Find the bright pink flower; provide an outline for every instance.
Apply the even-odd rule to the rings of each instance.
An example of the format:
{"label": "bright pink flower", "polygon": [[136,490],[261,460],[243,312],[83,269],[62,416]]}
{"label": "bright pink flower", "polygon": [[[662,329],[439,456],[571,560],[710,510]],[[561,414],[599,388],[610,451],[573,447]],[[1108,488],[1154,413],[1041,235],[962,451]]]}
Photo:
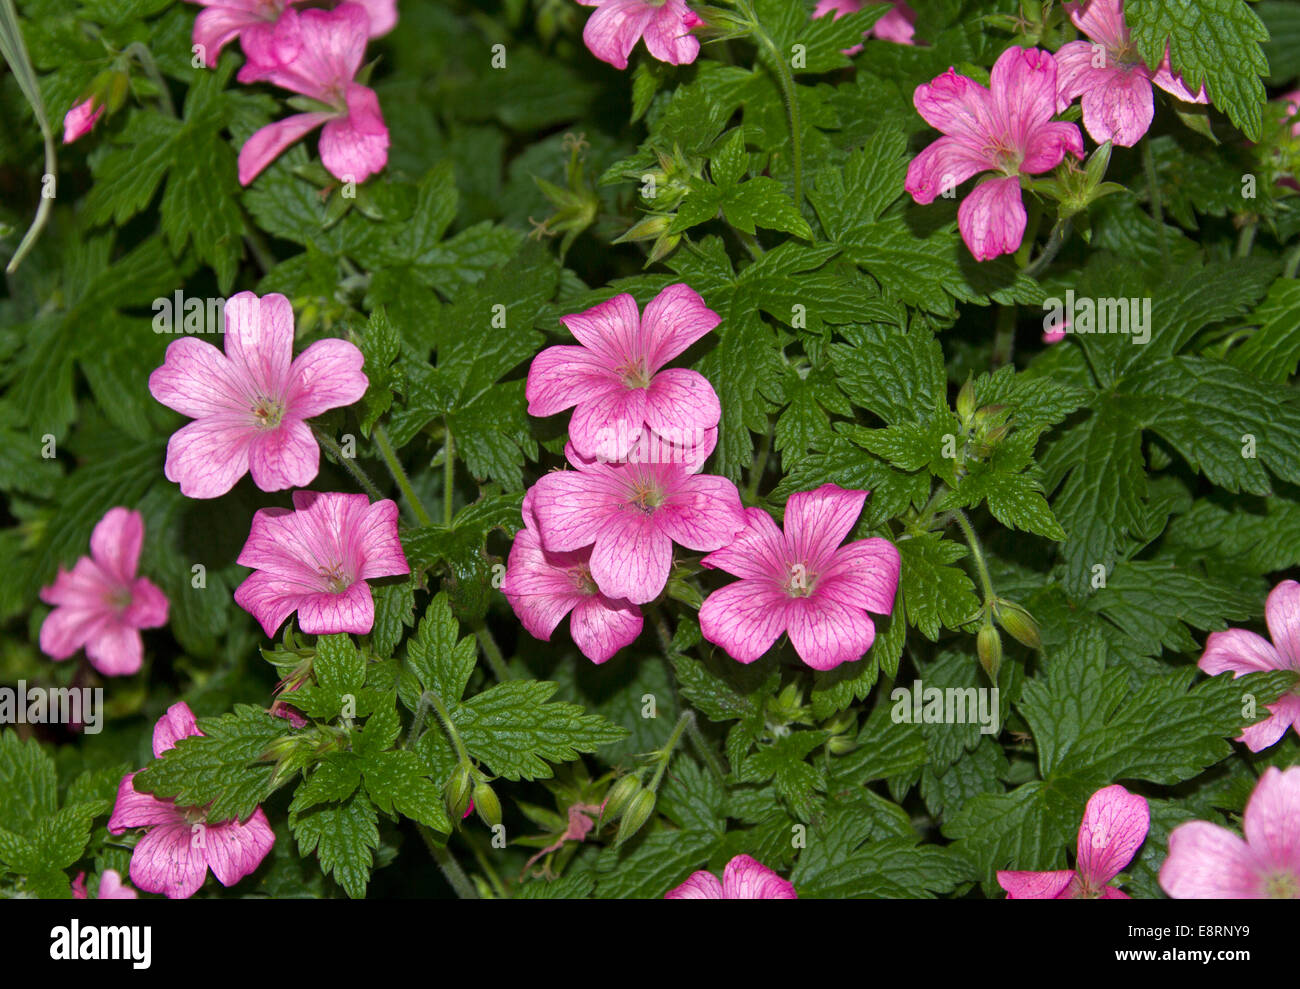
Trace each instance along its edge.
{"label": "bright pink flower", "polygon": [[[97,892],[96,899],[138,899],[138,892],[123,883],[119,874],[114,869],[106,869],[101,875]],[[89,895],[85,883],[85,871],[79,873],[71,884],[74,899],[88,899]]]}
{"label": "bright pink flower", "polygon": [[719,399],[708,381],[698,372],[683,368],[661,369],[720,323],[720,317],[706,306],[698,293],[682,283],[666,287],[639,313],[633,296],[624,293],[581,313],[560,318],[582,346],[552,346],[539,353],[530,367],[526,388],[529,414],[544,418],[576,405],[569,429],[571,441],[580,455],[609,461],[626,460],[646,429],[674,442],[699,438],[718,424],[721,414]]}
{"label": "bright pink flower", "polygon": [[97,102],[96,98],[92,96],[72,106],[65,115],[63,143],[67,144],[75,141],[89,132],[102,115],[105,109],[105,104]]}
{"label": "bright pink flower", "polygon": [[365,494],[293,492],[294,511],[277,507],[256,511],[247,540],[236,562],[256,570],[234,592],[235,601],[258,620],[266,634],[271,637],[288,616],[297,611],[299,628],[308,634],[370,633],[374,619],[374,605],[368,579],[406,574],[411,572],[398,537],[398,507],[391,499],[370,504]]}
{"label": "bright pink flower", "polygon": [[[864,39],[873,37],[886,41],[907,45],[914,45],[914,26],[917,14],[904,2],[894,2],[889,11],[882,16],[863,34]],[[819,0],[813,12],[813,18],[819,18],[833,12],[836,20],[846,15],[858,12],[868,5],[868,0]],[[845,50],[844,55],[855,55],[863,49],[858,45]]]}
{"label": "bright pink flower", "polygon": [[697,473],[717,437],[711,430],[710,443],[698,463],[607,463],[581,458],[570,444],[565,453],[575,469],[546,473],[534,486],[532,506],[542,547],[549,553],[569,553],[592,547],[589,568],[600,592],[610,598],[623,598],[635,605],[656,599],[668,580],[674,542],[696,551],[711,551],[727,544],[746,524],[736,485],[723,477]]}
{"label": "bright pink flower", "polygon": [[732,543],[702,559],[703,566],[721,569],[742,579],[711,593],[699,611],[701,633],[741,663],[751,663],[765,654],[783,632],[788,632],[796,652],[808,666],[823,671],[862,657],[874,642],[875,628],[867,612],[891,613],[900,573],[900,554],[885,538],[871,538],[840,546],[859,516],[868,493],[844,490],[828,482],[813,492],[794,493],[787,503],[784,534],[765,511],[754,507],[746,510],[747,527]]}
{"label": "bright pink flower", "polygon": [[1064,4],[1075,26],[1092,41],[1072,41],[1061,47],[1055,56],[1058,66],[1058,112],[1065,109],[1081,94],[1084,124],[1090,136],[1099,143],[1110,141],[1119,146],[1132,147],[1148,131],[1154,115],[1153,83],[1183,102],[1207,104],[1208,99],[1203,86],[1199,94],[1192,94],[1170,68],[1168,46],[1160,67],[1153,71],[1143,62],[1123,17],[1123,0],[1091,0],[1085,9],[1078,3]]}
{"label": "bright pink flower", "polygon": [[[134,772],[122,779],[108,828],[113,835],[141,827],[147,831],[135,846],[130,864],[130,878],[139,889],[177,899],[192,896],[203,884],[209,867],[222,885],[229,887],[255,870],[269,852],[276,838],[260,806],[246,821],[208,822],[205,809],[178,807],[175,802],[134,790]],[[179,702],[171,706],[154,726],[153,753],[159,759],[183,737],[202,735],[187,704]]]}
{"label": "bright pink flower", "polygon": [[40,590],[40,600],[55,606],[43,622],[40,632],[40,649],[56,661],[66,659],[84,647],[88,659],[98,672],[108,676],[130,676],[141,668],[143,647],[139,630],[166,625],[169,602],[161,590],[147,578],[136,576],[145,531],[141,514],[119,506],[109,510],[96,525],[90,539],[91,556],[78,559],[71,573],[60,568],[53,585]]}
{"label": "bright pink flower", "polygon": [[997,871],[997,881],[1007,893],[1007,899],[1129,898],[1127,894],[1109,884],[1128,865],[1147,836],[1150,823],[1150,811],[1146,800],[1117,784],[1096,791],[1088,800],[1078,834],[1076,866],[1073,870],[1040,872],[1024,871]]}
{"label": "bright pink flower", "polygon": [[1159,873],[1160,886],[1173,898],[1223,899],[1300,899],[1300,766],[1282,770],[1272,766],[1265,770],[1248,801],[1243,816],[1244,839],[1230,830],[1201,820],[1181,824],[1171,832],[1168,843],[1169,853]]}
{"label": "bright pink flower", "polygon": [[703,870],[693,873],[685,882],[666,893],[664,898],[735,899],[771,898],[776,899],[797,899],[793,883],[783,879],[775,872],[748,855],[740,854],[731,859],[725,867],[723,880],[719,881],[712,873]]}
{"label": "bright pink flower", "polygon": [[699,54],[699,40],[689,32],[702,21],[687,5],[685,0],[577,0],[581,5],[598,7],[588,20],[583,33],[584,42],[594,56],[620,69],[626,69],[629,56],[637,41],[643,37],[650,54],[660,61],[673,64],[693,63]]}
{"label": "bright pink flower", "polygon": [[597,587],[590,568],[591,548],[564,553],[545,551],[541,545],[532,508],[535,487],[525,497],[522,509],[525,526],[516,536],[509,555],[507,570],[501,588],[527,632],[546,642],[563,617],[571,612],[570,634],[581,652],[595,663],[604,663],[620,649],[634,641],[642,631],[643,619],[639,608],[626,600],[607,597]]}
{"label": "bright pink flower", "polygon": [[[188,0],[205,7],[196,18],[192,41],[203,48],[202,54],[208,67],[214,67],[224,46],[240,36],[246,45],[267,44],[277,21],[285,9],[308,0]],[[395,26],[397,19],[396,0],[352,0],[367,9],[369,37],[384,35]]]}
{"label": "bright pink flower", "polygon": [[166,478],[179,482],[182,493],[190,498],[213,498],[226,494],[247,471],[261,490],[274,491],[310,484],[319,470],[319,446],[305,420],[360,400],[368,386],[363,355],[355,345],[340,339],[319,340],[293,359],[294,319],[291,304],[282,294],[259,296],[241,291],[225,304],[226,339],[224,355],[213,345],[189,336],[170,343],[163,365],[150,374],[150,391],[160,403],[196,420],[175,433],[169,441],[165,466]]}
{"label": "bright pink flower", "polygon": [[[1234,629],[1211,633],[1198,666],[1210,676],[1232,670],[1234,677],[1262,671],[1288,670],[1300,674],[1300,584],[1293,580],[1280,582],[1270,593],[1266,603],[1266,619],[1272,643],[1250,630]],[[1300,687],[1268,706],[1269,717],[1247,728],[1237,740],[1245,743],[1255,753],[1276,744],[1291,726],[1300,734]]]}
{"label": "bright pink flower", "polygon": [[1056,106],[1056,64],[1049,52],[1013,47],[1002,53],[991,71],[991,90],[951,69],[928,84],[917,87],[913,101],[922,118],[947,135],[930,144],[910,163],[904,188],[918,203],[926,204],[975,175],[988,170],[1000,175],[976,187],[962,202],[958,216],[962,237],[976,259],[982,261],[1018,250],[1028,220],[1021,196],[1019,175],[1038,174],[1056,168],[1067,152],[1083,158],[1083,139],[1075,124],[1051,120]]}
{"label": "bright pink flower", "polygon": [[238,156],[239,183],[247,185],[290,145],[323,124],[320,149],[322,163],[338,180],[361,182],[386,167],[389,136],[375,91],[354,81],[365,54],[369,20],[366,8],[349,1],[330,11],[311,9],[301,12],[286,10],[271,33],[246,37],[244,45],[248,61],[237,76],[241,82],[266,81],[324,104],[320,111],[296,114],[260,129],[247,140]]}

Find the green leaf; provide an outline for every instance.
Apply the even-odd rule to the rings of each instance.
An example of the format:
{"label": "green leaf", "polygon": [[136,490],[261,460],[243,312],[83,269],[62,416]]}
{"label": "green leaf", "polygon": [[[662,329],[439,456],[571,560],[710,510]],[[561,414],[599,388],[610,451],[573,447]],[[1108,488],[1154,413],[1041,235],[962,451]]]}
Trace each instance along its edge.
{"label": "green leaf", "polygon": [[356,899],[364,896],[373,863],[373,851],[379,847],[378,819],[376,809],[364,794],[358,792],[343,803],[335,806],[320,806],[296,815],[290,813],[290,822],[301,855],[316,854],[323,870],[332,875],[349,897]]}
{"label": "green leaf", "polygon": [[932,641],[937,641],[940,628],[956,629],[972,621],[978,614],[980,606],[973,583],[964,571],[950,565],[966,555],[966,548],[933,532],[924,532],[896,543],[901,558],[900,595],[907,620]]}

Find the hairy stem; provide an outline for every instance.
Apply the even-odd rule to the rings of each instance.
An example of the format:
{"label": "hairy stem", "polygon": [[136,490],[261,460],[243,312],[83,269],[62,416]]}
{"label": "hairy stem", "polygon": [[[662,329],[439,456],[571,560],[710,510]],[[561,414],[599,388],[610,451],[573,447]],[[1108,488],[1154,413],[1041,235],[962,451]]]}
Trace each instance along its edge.
{"label": "hairy stem", "polygon": [[381,500],[384,496],[364,471],[354,462],[354,458],[347,457],[335,439],[320,427],[313,426],[312,430],[318,441],[367,493],[371,497],[376,500]]}
{"label": "hairy stem", "polygon": [[422,526],[430,526],[434,523],[410,483],[408,478],[397,457],[390,441],[382,425],[375,424],[372,435],[391,474],[401,490],[408,506]]}
{"label": "hairy stem", "polygon": [[445,878],[460,899],[479,899],[477,890],[449,848],[438,844],[431,831],[426,825],[420,824],[418,828],[432,857]]}
{"label": "hairy stem", "polygon": [[802,153],[801,118],[795,81],[789,65],[769,34],[754,18],[752,31],[754,39],[769,54],[771,66],[779,84],[790,130],[792,163],[793,193],[796,208],[802,210],[803,197],[802,180]]}
{"label": "hairy stem", "polygon": [[966,515],[961,510],[955,510],[953,514],[965,536],[978,572],[984,594],[986,605],[993,601],[996,597],[982,549],[978,539]]}
{"label": "hairy stem", "polygon": [[1152,146],[1149,137],[1141,141],[1143,163],[1147,182],[1152,216],[1156,224],[1163,265],[1167,268],[1171,265],[1163,214],[1163,205],[1158,183],[1158,179]]}
{"label": "hairy stem", "polygon": [[449,427],[445,427],[444,468],[444,491],[443,496],[444,524],[451,527],[453,516],[454,474],[455,450],[453,436]]}
{"label": "hairy stem", "polygon": [[505,659],[500,649],[486,624],[480,623],[475,629],[475,635],[492,672],[498,682],[504,682],[511,679]]}

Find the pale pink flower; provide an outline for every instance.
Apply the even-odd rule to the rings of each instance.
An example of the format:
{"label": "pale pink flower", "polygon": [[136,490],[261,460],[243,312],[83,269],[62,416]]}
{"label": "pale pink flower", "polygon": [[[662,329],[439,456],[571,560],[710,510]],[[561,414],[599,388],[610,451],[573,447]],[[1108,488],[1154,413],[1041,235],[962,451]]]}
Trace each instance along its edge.
{"label": "pale pink flower", "polygon": [[1204,87],[1194,95],[1170,69],[1168,46],[1159,69],[1152,70],[1143,62],[1123,17],[1123,0],[1092,0],[1085,8],[1076,2],[1064,4],[1075,26],[1091,40],[1070,42],[1062,46],[1055,56],[1058,67],[1058,112],[1066,108],[1080,94],[1085,128],[1097,143],[1110,141],[1119,146],[1131,147],[1148,131],[1154,116],[1153,83],[1183,102],[1205,104],[1208,100]]}
{"label": "pale pink flower", "polygon": [[1169,853],[1159,872],[1160,886],[1172,898],[1223,899],[1300,899],[1300,766],[1282,770],[1271,766],[1264,771],[1246,805],[1243,817],[1244,839],[1228,829],[1201,820],[1181,824],[1171,832],[1168,844]]}
{"label": "pale pink flower", "polygon": [[604,805],[575,803],[567,808],[568,825],[552,844],[544,847],[528,859],[520,875],[525,874],[538,860],[551,853],[559,850],[567,841],[583,842],[597,822],[590,815],[600,816]]}
{"label": "pale pink flower", "polygon": [[615,599],[601,593],[591,573],[590,564],[591,548],[563,553],[545,551],[541,545],[532,508],[535,487],[525,497],[522,509],[525,528],[517,533],[510,551],[506,573],[501,588],[526,630],[536,638],[546,642],[565,615],[571,613],[570,634],[581,652],[595,663],[604,663],[620,649],[634,641],[642,631],[643,619],[639,608],[625,599]]}
{"label": "pale pink flower", "polygon": [[63,143],[67,144],[77,140],[89,132],[104,112],[105,105],[92,96],[72,106],[65,115],[64,126]]}
{"label": "pale pink flower", "polygon": [[279,293],[259,297],[248,291],[232,296],[225,305],[225,352],[192,336],[170,343],[163,364],[149,376],[150,393],[161,403],[196,420],[174,433],[168,444],[164,474],[189,498],[213,498],[226,494],[247,471],[261,490],[276,491],[311,483],[319,470],[319,447],[306,421],[331,409],[356,403],[364,394],[369,382],[362,370],[364,358],[357,346],[340,339],[319,340],[293,359],[294,319],[290,302]]}
{"label": "pale pink flower", "polygon": [[[873,38],[905,45],[914,45],[914,26],[917,14],[904,2],[896,2],[891,4],[891,9],[883,15],[863,34],[864,38]],[[846,15],[855,13],[870,5],[868,0],[819,0],[813,12],[813,18],[819,18],[833,12],[836,20]],[[851,56],[860,52],[863,46],[857,45],[843,51],[845,55]]]}
{"label": "pale pink flower", "polygon": [[[119,874],[114,869],[106,869],[101,875],[97,892],[96,899],[138,899],[138,892],[123,883]],[[81,871],[72,882],[71,886],[74,899],[90,899],[85,882],[85,872]]]}
{"label": "pale pink flower", "polygon": [[581,458],[569,443],[566,454],[575,469],[546,473],[534,486],[532,506],[542,547],[549,553],[570,553],[592,547],[589,568],[598,589],[608,597],[643,605],[660,595],[668,579],[674,542],[696,551],[712,551],[726,544],[744,527],[745,519],[736,485],[724,477],[697,473],[716,439],[714,432],[698,463],[607,463]]}
{"label": "pale pink flower", "polygon": [[687,64],[695,61],[700,50],[699,40],[689,32],[702,21],[687,5],[685,0],[576,0],[580,4],[598,8],[588,20],[583,33],[584,42],[594,56],[620,69],[626,69],[629,55],[639,39],[643,38],[650,54],[660,61],[672,64]]}
{"label": "pale pink flower", "polygon": [[963,201],[957,214],[962,237],[976,259],[982,261],[1018,250],[1028,220],[1021,196],[1020,176],[1053,170],[1068,152],[1082,159],[1084,150],[1081,134],[1075,124],[1051,120],[1056,106],[1056,62],[1043,50],[1011,47],[1000,56],[991,71],[991,90],[951,69],[914,91],[914,104],[923,118],[946,135],[929,145],[910,163],[904,188],[918,203],[926,204],[978,173],[990,170],[999,176],[977,186]]}
{"label": "pale pink flower", "polygon": [[[222,885],[229,887],[255,870],[269,852],[276,838],[260,806],[244,821],[209,822],[203,808],[180,807],[174,802],[136,791],[133,784],[134,772],[122,779],[107,829],[114,835],[139,827],[147,830],[133,850],[129,876],[139,889],[173,898],[189,898],[203,885],[209,867]],[[159,759],[183,737],[202,735],[187,704],[178,701],[157,721],[153,735],[153,753]]]}
{"label": "pale pink flower", "polygon": [[84,647],[87,658],[95,669],[107,676],[134,675],[141,668],[143,651],[140,629],[160,627],[167,623],[168,601],[162,591],[147,578],[137,576],[138,561],[145,533],[141,513],[117,506],[109,510],[96,525],[90,539],[91,556],[79,558],[71,572],[59,569],[54,584],[39,591],[42,602],[56,606],[43,621],[39,638],[41,650],[55,660],[65,660]]}
{"label": "pale pink flower", "polygon": [[718,425],[721,413],[719,400],[708,380],[689,368],[662,368],[719,324],[721,318],[705,305],[700,295],[684,284],[674,284],[661,291],[640,314],[633,296],[624,293],[581,313],[560,318],[581,346],[563,345],[546,348],[532,362],[525,387],[529,413],[542,418],[576,406],[569,428],[570,439],[580,455],[608,460],[626,460],[646,429],[672,440],[698,436]]}
{"label": "pale pink flower", "polygon": [[1007,893],[1007,899],[1052,899],[1083,898],[1128,899],[1128,895],[1110,884],[1130,862],[1146,838],[1150,823],[1150,811],[1146,800],[1116,784],[1096,791],[1088,800],[1077,838],[1076,869],[1044,872],[1020,871],[997,871],[997,881]]}
{"label": "pale pink flower", "polygon": [[783,879],[775,872],[748,855],[741,854],[732,858],[725,867],[723,881],[708,871],[697,871],[680,885],[666,893],[664,898],[731,899],[797,899],[793,883]]}
{"label": "pale pink flower", "polygon": [[309,634],[370,633],[374,619],[373,596],[367,580],[410,573],[398,535],[398,507],[391,499],[370,504],[365,494],[293,492],[294,510],[273,507],[255,512],[248,539],[235,562],[255,570],[234,592],[235,601],[258,620],[266,634],[271,637],[288,616],[297,611],[299,628]]}
{"label": "pale pink flower", "polygon": [[[205,7],[196,18],[192,39],[194,44],[202,46],[201,54],[209,68],[216,66],[222,48],[240,36],[245,46],[268,43],[275,24],[285,9],[308,0],[188,0]],[[396,0],[352,0],[365,8],[368,15],[368,33],[371,38],[390,32],[397,22]]]}
{"label": "pale pink flower", "polygon": [[901,565],[899,551],[885,539],[874,537],[840,546],[860,514],[868,492],[845,490],[829,482],[814,491],[793,494],[786,505],[784,534],[766,512],[757,508],[746,509],[747,526],[732,543],[702,559],[703,566],[720,569],[742,578],[710,594],[699,611],[701,634],[741,663],[752,663],[767,652],[783,632],[787,632],[798,655],[810,668],[827,670],[862,657],[874,642],[875,629],[867,611],[887,615],[892,611]]}
{"label": "pale pink flower", "polygon": [[[1211,676],[1232,670],[1235,678],[1248,673],[1287,670],[1300,674],[1300,584],[1292,579],[1278,584],[1269,594],[1266,604],[1266,619],[1272,642],[1247,629],[1232,629],[1211,633],[1197,666]],[[1247,728],[1237,740],[1245,743],[1255,753],[1276,744],[1291,726],[1300,734],[1300,688],[1283,695],[1277,702],[1268,706],[1269,717]]]}
{"label": "pale pink flower", "polygon": [[246,37],[244,47],[249,60],[238,75],[241,82],[266,81],[321,103],[323,109],[293,115],[259,129],[245,142],[238,156],[239,182],[246,186],[290,145],[324,124],[320,142],[321,162],[340,181],[362,182],[386,166],[389,136],[375,91],[354,81],[364,58],[369,22],[366,9],[351,1],[330,11],[310,9],[300,13],[290,8],[283,13],[270,34]]}

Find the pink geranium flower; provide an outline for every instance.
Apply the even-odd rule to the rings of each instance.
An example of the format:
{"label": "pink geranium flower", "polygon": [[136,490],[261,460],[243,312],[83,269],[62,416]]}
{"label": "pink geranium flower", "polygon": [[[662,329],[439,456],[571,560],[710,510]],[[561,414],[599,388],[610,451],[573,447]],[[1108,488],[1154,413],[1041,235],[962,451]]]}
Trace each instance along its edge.
{"label": "pink geranium flower", "polygon": [[601,593],[591,573],[591,547],[568,553],[548,552],[542,548],[532,510],[535,487],[525,497],[522,509],[525,526],[516,536],[510,552],[502,590],[526,630],[536,638],[547,641],[564,616],[571,613],[570,634],[581,652],[595,663],[604,663],[620,649],[634,641],[642,631],[643,619],[639,608],[625,599],[615,599]]}
{"label": "pink geranium flower", "polygon": [[581,456],[612,460],[626,459],[647,429],[673,441],[700,437],[720,422],[720,403],[710,383],[698,372],[684,368],[660,369],[718,325],[720,317],[706,306],[698,293],[682,283],[666,287],[646,307],[642,316],[631,294],[621,294],[586,311],[560,318],[581,346],[551,346],[533,360],[525,386],[529,413],[542,418],[576,406],[569,428],[570,439]]}
{"label": "pink geranium flower", "polygon": [[1076,866],[1073,870],[1039,872],[1025,871],[997,871],[997,881],[1007,893],[1007,899],[1129,898],[1127,894],[1109,884],[1128,865],[1147,836],[1150,823],[1150,811],[1146,800],[1117,784],[1096,791],[1088,800],[1078,834]]}
{"label": "pink geranium flower", "polygon": [[1244,839],[1230,830],[1201,820],[1181,824],[1171,832],[1168,844],[1169,853],[1159,873],[1160,886],[1173,898],[1225,899],[1300,899],[1300,766],[1282,770],[1272,766],[1265,770],[1248,801],[1243,816]]}
{"label": "pink geranium flower", "polygon": [[672,64],[686,64],[694,62],[699,52],[699,40],[689,32],[703,21],[687,6],[685,0],[577,0],[580,4],[598,8],[588,20],[583,33],[584,42],[594,56],[620,69],[626,69],[629,55],[639,39],[643,38],[651,55],[660,61]]}
{"label": "pink geranium flower", "polygon": [[[1272,643],[1250,630],[1234,629],[1211,633],[1198,666],[1210,676],[1232,670],[1234,677],[1262,671],[1288,670],[1300,674],[1300,584],[1293,580],[1280,582],[1270,593],[1266,603],[1266,619]],[[1300,689],[1286,694],[1268,708],[1271,716],[1245,729],[1237,740],[1243,742],[1255,753],[1276,744],[1291,726],[1300,734]]]}
{"label": "pink geranium flower", "polygon": [[[173,898],[189,898],[203,885],[209,867],[222,885],[229,887],[255,870],[269,852],[276,838],[260,806],[246,821],[209,822],[203,808],[180,807],[174,802],[136,791],[133,784],[134,772],[122,779],[108,827],[112,834],[121,834],[130,829],[143,828],[147,831],[135,846],[130,864],[130,878],[139,889]],[[178,701],[157,721],[153,735],[153,753],[159,759],[183,737],[202,735],[187,704]]]}
{"label": "pink geranium flower", "polygon": [[77,140],[89,132],[104,112],[105,105],[92,96],[72,106],[65,115],[64,126],[63,143],[67,144]]}
{"label": "pink geranium flower", "polygon": [[1203,86],[1199,94],[1192,94],[1170,68],[1168,46],[1159,69],[1153,70],[1143,62],[1123,17],[1123,0],[1092,0],[1085,8],[1077,3],[1065,3],[1075,26],[1091,40],[1070,42],[1061,47],[1055,57],[1058,67],[1058,112],[1068,107],[1074,98],[1081,95],[1084,125],[1091,137],[1099,143],[1110,141],[1119,146],[1131,147],[1148,131],[1154,115],[1153,83],[1183,102],[1204,104],[1209,101]]}
{"label": "pink geranium flower", "polygon": [[167,623],[168,601],[162,591],[147,578],[136,576],[145,531],[141,513],[117,506],[109,510],[96,525],[90,539],[91,556],[78,559],[71,573],[60,568],[53,585],[40,590],[40,600],[55,606],[42,624],[39,639],[42,651],[55,660],[66,659],[84,647],[88,659],[98,672],[108,676],[130,676],[141,668],[143,647],[139,629],[159,627]]}
{"label": "pink geranium flower", "polygon": [[317,341],[293,359],[294,319],[290,301],[276,293],[259,298],[249,291],[231,297],[225,305],[226,338],[224,355],[213,345],[189,336],[170,343],[163,365],[150,374],[150,391],[160,403],[196,420],[172,435],[168,445],[164,475],[179,484],[183,495],[194,498],[213,498],[227,493],[247,471],[261,490],[275,491],[311,483],[319,469],[319,446],[305,421],[328,410],[358,402],[368,386],[361,350],[344,339]]}
{"label": "pink geranium flower", "polygon": [[760,898],[797,899],[793,884],[748,855],[740,854],[731,859],[725,867],[723,880],[719,881],[712,873],[703,870],[693,873],[685,882],[666,893],[664,898],[735,899],[756,899]]}
{"label": "pink geranium flower", "polygon": [[1028,221],[1020,190],[1020,176],[1036,174],[1056,168],[1067,152],[1083,158],[1083,139],[1075,124],[1050,120],[1056,108],[1056,64],[1049,52],[1012,47],[1001,55],[991,71],[991,90],[952,70],[916,88],[913,101],[922,118],[947,135],[930,144],[910,164],[904,186],[917,203],[926,204],[978,173],[990,170],[998,176],[978,185],[963,201],[957,215],[963,239],[977,260],[986,260],[1018,250]]}
{"label": "pink geranium flower", "polygon": [[293,9],[285,10],[272,33],[246,37],[244,47],[249,60],[239,73],[240,82],[267,81],[323,104],[319,111],[296,114],[257,130],[244,144],[238,158],[239,183],[247,185],[290,145],[324,124],[320,146],[322,164],[339,180],[361,182],[386,167],[389,136],[375,91],[354,81],[365,53],[369,19],[366,9],[350,1],[330,11],[310,9],[300,13]]}
{"label": "pink geranium flower", "polygon": [[[891,4],[891,9],[883,15],[863,34],[864,39],[873,37],[886,41],[907,45],[914,45],[914,26],[916,18],[915,12],[904,2],[896,2]],[[813,18],[819,18],[833,12],[835,20],[847,15],[858,12],[868,5],[868,0],[819,0],[813,12]],[[855,55],[863,49],[858,45],[845,50],[844,55]]]}
{"label": "pink geranium flower", "polygon": [[234,592],[235,601],[258,620],[266,634],[271,637],[288,616],[297,611],[299,627],[308,634],[370,633],[374,619],[374,605],[368,579],[410,573],[397,532],[398,507],[391,499],[370,504],[365,494],[293,492],[294,510],[272,508],[256,511],[248,538],[236,562],[256,570]]}
{"label": "pink geranium flower", "polygon": [[746,511],[747,527],[732,543],[702,559],[703,566],[721,569],[742,579],[710,594],[699,611],[701,633],[741,663],[752,663],[767,652],[783,632],[787,632],[798,655],[809,666],[823,671],[862,657],[874,642],[875,628],[867,612],[891,613],[902,563],[897,549],[884,538],[871,538],[840,546],[859,516],[868,493],[844,490],[829,482],[815,491],[792,494],[786,508],[784,534],[765,511],[753,507]]}
{"label": "pink geranium flower", "polygon": [[[96,899],[138,899],[138,892],[123,883],[119,874],[114,869],[106,869],[101,876],[97,892]],[[86,899],[90,898],[86,887],[84,871],[79,873],[71,885],[74,899]]]}
{"label": "pink geranium flower", "polygon": [[[209,68],[214,67],[224,46],[240,36],[247,45],[251,41],[253,45],[268,43],[275,24],[285,9],[308,0],[188,0],[205,7],[196,18],[192,39],[194,44],[202,46],[201,54]],[[372,38],[387,33],[397,22],[396,0],[354,0],[366,9],[368,16],[368,33]]]}
{"label": "pink geranium flower", "polygon": [[542,547],[549,553],[571,553],[591,547],[589,570],[602,595],[636,604],[648,603],[659,595],[668,580],[674,542],[696,551],[712,551],[728,543],[746,524],[736,485],[722,477],[697,473],[717,437],[711,430],[708,445],[696,462],[639,462],[614,464],[584,459],[569,445],[565,453],[575,469],[546,474],[534,485],[532,506]]}

